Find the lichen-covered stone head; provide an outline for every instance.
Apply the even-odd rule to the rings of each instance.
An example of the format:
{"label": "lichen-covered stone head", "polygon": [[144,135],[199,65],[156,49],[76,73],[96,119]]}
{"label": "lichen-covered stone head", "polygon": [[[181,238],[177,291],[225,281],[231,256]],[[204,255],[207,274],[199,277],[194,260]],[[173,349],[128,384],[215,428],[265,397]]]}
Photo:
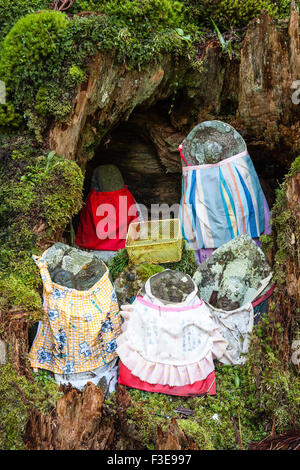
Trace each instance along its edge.
{"label": "lichen-covered stone head", "polygon": [[242,235],[219,247],[207,260],[207,261],[201,264],[194,275],[193,279],[198,287],[200,297],[208,303],[212,303],[219,308],[227,311],[236,309],[250,301],[255,297],[256,292],[260,290],[263,284],[262,283],[271,273],[271,269],[267,261],[263,252],[251,238],[249,235]]}
{"label": "lichen-covered stone head", "polygon": [[192,165],[213,164],[242,152],[246,150],[246,143],[240,134],[230,125],[221,121],[213,120],[215,121],[206,121],[199,124],[191,131],[182,144],[182,152],[188,164]]}

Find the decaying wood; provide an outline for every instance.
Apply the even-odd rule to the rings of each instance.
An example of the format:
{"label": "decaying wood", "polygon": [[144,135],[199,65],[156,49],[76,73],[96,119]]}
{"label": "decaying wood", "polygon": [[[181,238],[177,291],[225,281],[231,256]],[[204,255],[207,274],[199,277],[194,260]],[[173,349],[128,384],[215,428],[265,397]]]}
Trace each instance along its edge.
{"label": "decaying wood", "polygon": [[176,420],[173,418],[171,423],[165,432],[160,426],[157,428],[156,439],[156,450],[200,450],[197,444],[180,429]]}
{"label": "decaying wood", "polygon": [[248,450],[274,450],[272,451],[279,450],[300,450],[300,431],[291,431],[269,438],[265,439],[259,443],[251,443],[248,448]]}
{"label": "decaying wood", "polygon": [[[28,449],[45,450],[141,450],[145,448],[137,428],[128,422],[126,410],[131,406],[131,398],[125,387],[118,385],[116,395],[116,412],[112,415],[103,402],[103,391],[91,383],[88,383],[82,392],[65,386],[63,397],[58,400],[56,408],[51,414],[46,415],[35,409],[31,410],[26,429],[24,441]],[[186,436],[174,419],[167,430],[163,432],[160,427],[156,430],[157,442],[157,450],[199,450],[198,446],[194,443],[193,439]]]}
{"label": "decaying wood", "polygon": [[[92,162],[93,167],[87,167],[87,178],[90,176],[94,167],[106,163],[113,163],[119,168],[126,183],[137,201],[149,207],[152,204],[166,204],[170,205],[180,202],[181,190],[181,169],[180,156],[177,148],[183,136],[173,131],[169,124],[161,119],[157,119],[156,114],[148,114],[147,119],[143,116],[134,114],[127,123],[118,128],[110,134],[109,143],[101,145],[97,151]],[[173,156],[171,161],[170,154]]]}
{"label": "decaying wood", "polygon": [[[288,33],[279,29],[267,14],[263,14],[249,25],[242,47],[241,56],[239,84],[238,116],[248,137],[262,138],[271,149],[279,144],[283,127],[290,136],[290,127],[299,121],[300,113],[300,107],[292,103],[292,85],[294,81],[299,79],[300,65],[299,20],[299,14],[297,8],[292,8]],[[296,145],[294,140],[290,147]]]}
{"label": "decaying wood", "polygon": [[[198,70],[193,69],[183,57],[176,72],[176,80],[179,86],[171,116],[166,108],[154,124],[150,117],[152,110],[174,93],[174,65],[170,56],[165,55],[158,64],[150,66],[142,71],[128,70],[125,65],[114,66],[114,53],[100,53],[91,61],[87,81],[81,85],[74,100],[73,110],[67,123],[55,123],[49,132],[50,147],[63,156],[77,161],[83,169],[94,154],[95,149],[102,139],[107,140],[107,135],[121,123],[126,122],[135,111],[144,116],[141,122],[164,169],[175,174],[181,167],[176,155],[176,146],[194,125],[203,120],[214,119],[225,120],[241,131],[249,144],[263,143],[264,149],[275,150],[272,158],[281,164],[289,165],[300,145],[300,107],[292,102],[292,83],[300,77],[299,15],[297,8],[292,7],[288,28],[282,29],[264,12],[248,26],[241,48],[240,58],[236,53],[233,60],[222,54],[219,42],[209,40],[201,46],[202,67]],[[168,126],[161,125],[161,120],[168,121]]]}
{"label": "decaying wood", "polygon": [[28,360],[28,325],[29,327],[28,317],[24,311],[22,310],[11,309],[7,310],[4,308],[0,310],[0,324],[2,327],[1,339],[8,345],[8,353],[9,359],[14,365],[17,370],[21,375],[25,375],[27,379],[32,380],[32,375],[30,371]]}

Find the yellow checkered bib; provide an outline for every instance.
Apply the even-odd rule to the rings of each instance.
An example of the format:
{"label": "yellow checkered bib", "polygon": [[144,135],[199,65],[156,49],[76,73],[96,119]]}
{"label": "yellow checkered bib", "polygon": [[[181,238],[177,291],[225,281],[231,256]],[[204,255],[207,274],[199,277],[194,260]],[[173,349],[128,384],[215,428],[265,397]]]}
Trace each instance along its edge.
{"label": "yellow checkered bib", "polygon": [[48,370],[58,374],[70,374],[90,371],[112,361],[116,356],[116,338],[120,335],[121,321],[118,304],[115,292],[109,277],[108,269],[102,277],[91,289],[83,291],[67,288],[52,282],[46,262],[42,257],[33,256],[35,261],[40,270],[43,286],[43,293],[45,316],[42,322],[40,322],[38,331],[29,355],[31,366],[35,369],[40,368]]}

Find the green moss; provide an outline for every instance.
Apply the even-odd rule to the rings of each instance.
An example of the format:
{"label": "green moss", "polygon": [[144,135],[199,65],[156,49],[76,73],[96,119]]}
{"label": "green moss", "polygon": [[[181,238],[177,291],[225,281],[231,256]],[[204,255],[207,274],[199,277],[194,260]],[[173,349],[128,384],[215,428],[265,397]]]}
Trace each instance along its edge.
{"label": "green moss", "polygon": [[[128,417],[132,424],[134,423],[143,439],[143,444],[150,448],[155,448],[155,443],[153,437],[154,431],[159,424],[164,430],[170,424],[171,418],[175,418],[185,433],[194,439],[201,449],[239,449],[238,441],[237,443],[233,419],[239,428],[239,422],[241,427],[243,449],[253,440],[262,439],[266,435],[262,423],[258,423],[254,407],[249,405],[247,396],[249,386],[247,372],[247,367],[217,366],[216,371],[216,377],[218,393],[217,397],[195,397],[191,398],[177,397],[150,393],[131,389],[129,392],[132,399],[132,406],[127,412]],[[193,414],[186,419],[182,419],[177,411],[178,407],[192,410]]]}
{"label": "green moss", "polygon": [[[165,430],[173,418],[177,419],[177,423],[186,434],[194,439],[201,449],[210,450],[236,450],[240,448],[236,433],[237,432],[241,441],[243,449],[247,449],[250,442],[262,440],[270,434],[275,422],[275,432],[279,433],[292,428],[300,420],[299,401],[299,382],[295,373],[290,369],[285,368],[270,347],[270,342],[267,336],[267,331],[262,323],[253,333],[248,362],[243,366],[236,366],[216,365],[217,396],[197,397],[178,397],[141,391],[127,388],[133,403],[127,411],[129,422],[136,430],[142,441],[143,445],[150,449],[155,449],[155,431],[158,425]],[[192,411],[193,415],[183,418],[175,409],[184,408]],[[113,396],[109,403],[109,407],[115,408]]]}
{"label": "green moss", "polygon": [[187,9],[187,14],[193,22],[197,22],[200,26],[205,25],[211,27],[211,19],[213,19],[220,28],[224,30],[233,27],[238,28],[246,26],[249,22],[260,14],[264,10],[268,11],[271,17],[275,19],[285,18],[289,16],[290,6],[290,0],[277,1],[269,0],[204,0],[200,1],[196,0],[188,0],[184,2]]}
{"label": "green moss", "polygon": [[[36,379],[31,382],[23,376],[19,375],[17,371],[11,363],[0,367],[0,450],[20,450],[24,448],[23,438],[25,427],[30,409],[35,407],[41,411],[47,413],[51,411],[55,406],[57,401],[62,395],[59,391],[57,385],[52,381],[42,382]],[[24,392],[26,403],[23,398],[20,389]]]}
{"label": "green moss", "polygon": [[32,12],[37,11],[50,7],[53,2],[50,0],[0,0],[0,41],[6,36],[12,27],[19,19],[27,14]]}
{"label": "green moss", "polygon": [[49,239],[59,230],[63,230],[74,214],[80,210],[82,202],[82,194],[83,178],[80,168],[73,162],[58,156],[53,151],[46,154],[39,154],[37,150],[27,147],[21,140],[20,147],[18,143],[4,145],[0,152],[0,174],[2,183],[0,190],[0,238],[1,242],[0,255],[0,291],[6,305],[12,307],[20,307],[25,308],[30,318],[36,312],[39,317],[41,313],[41,301],[39,293],[40,283],[40,276],[31,257],[32,253],[39,251],[35,248],[44,237]]}
{"label": "green moss", "polygon": [[266,254],[271,250],[273,249],[273,239],[272,235],[263,235],[260,237],[261,247],[265,254]]}
{"label": "green moss", "polygon": [[[144,273],[147,280],[152,275],[164,269],[168,269],[177,270],[190,275],[192,277],[197,269],[198,265],[195,258],[194,252],[191,250],[189,250],[186,241],[183,243],[182,258],[179,262],[173,263],[168,263],[160,265],[153,265],[145,263],[140,265],[136,267],[138,271]],[[108,264],[110,272],[114,281],[127,265],[128,265],[129,261],[128,255],[126,249],[119,251],[109,262]]]}
{"label": "green moss", "polygon": [[[192,44],[199,39],[199,26],[208,26],[213,29],[211,18],[222,28],[243,26],[265,7],[275,18],[288,15],[287,2],[272,2],[268,0],[216,0],[212,2],[205,0],[198,2],[193,0],[182,2],[174,0],[126,0],[122,2],[115,0],[96,1],[98,0],[76,1],[71,9],[66,12],[70,15],[85,10],[103,13],[103,15],[90,15],[86,17],[68,16],[64,13],[40,10],[48,6],[52,6],[52,2],[33,0],[26,2],[22,0],[12,0],[3,17],[5,35],[0,52],[0,79],[6,81],[9,104],[0,106],[0,126],[17,126],[23,118],[28,128],[35,132],[38,139],[42,142],[42,136],[53,120],[66,121],[72,109],[72,103],[77,87],[86,77],[87,67],[93,57],[100,51],[115,51],[115,64],[121,63],[138,70],[162,59],[163,54],[172,54],[176,64],[180,55],[187,56],[197,68],[196,49]],[[0,13],[5,11],[5,0],[0,0]],[[36,13],[23,16],[32,11]]]}
{"label": "green moss", "polygon": [[13,103],[8,103],[4,104],[0,104],[0,128],[18,127],[21,121],[21,116],[20,114],[16,112],[15,107]]}
{"label": "green moss", "polygon": [[268,238],[268,245],[273,247],[276,250],[275,255],[275,264],[274,268],[275,274],[275,280],[278,285],[284,285],[286,281],[285,264],[289,259],[293,262],[297,262],[298,257],[297,248],[300,243],[300,226],[298,218],[296,218],[288,207],[287,192],[288,183],[293,176],[300,172],[300,157],[297,157],[291,166],[291,168],[284,181],[276,192],[276,200],[271,212],[271,219],[273,230],[271,237]]}
{"label": "green moss", "polygon": [[73,8],[74,11],[92,11],[104,13],[123,19],[125,23],[133,23],[138,25],[142,22],[148,22],[153,28],[163,28],[166,26],[170,27],[178,25],[178,21],[182,20],[182,13],[183,3],[175,0],[135,0],[119,2],[118,0],[106,0],[102,1],[92,0],[78,0],[75,4]]}
{"label": "green moss", "polygon": [[192,277],[197,269],[198,265],[196,261],[195,255],[193,250],[188,249],[188,244],[184,240],[182,252],[182,257],[180,261],[175,263],[170,263],[162,264],[163,267],[167,269],[177,270],[189,275]]}
{"label": "green moss", "polygon": [[291,168],[289,172],[287,177],[289,178],[295,175],[300,172],[300,156],[298,156],[293,163],[292,162]]}
{"label": "green moss", "polygon": [[280,323],[274,323],[272,317],[272,306],[271,312],[256,329],[256,334],[253,335],[251,347],[249,353],[249,363],[248,367],[250,396],[251,400],[256,406],[258,415],[269,430],[275,422],[277,433],[294,428],[300,420],[300,384],[297,375],[291,364],[286,368],[280,359],[279,352],[272,349],[272,338],[270,335],[270,325],[280,333],[285,333]]}
{"label": "green moss", "polygon": [[[76,87],[86,78],[86,68],[90,60],[99,51],[116,50],[115,58],[116,62],[127,62],[130,67],[139,68],[160,59],[162,53],[175,51],[178,53],[186,48],[186,43],[176,31],[176,27],[181,25],[181,3],[174,0],[154,1],[142,1],[138,0],[122,2],[122,3],[111,0],[104,2],[91,2],[91,9],[104,11],[106,15],[82,17],[75,16],[71,19],[64,13],[49,11],[43,11],[20,18],[4,38],[0,52],[0,78],[6,82],[9,105],[0,109],[0,125],[17,125],[20,115],[24,115],[28,127],[36,131],[41,141],[41,135],[53,118],[63,121],[69,116]],[[44,118],[46,122],[40,129],[36,115]],[[82,5],[76,3],[76,8],[70,12],[82,9]]]}
{"label": "green moss", "polygon": [[136,269],[139,274],[145,282],[153,275],[163,271],[164,269],[162,266],[145,263],[142,264],[136,267]]}

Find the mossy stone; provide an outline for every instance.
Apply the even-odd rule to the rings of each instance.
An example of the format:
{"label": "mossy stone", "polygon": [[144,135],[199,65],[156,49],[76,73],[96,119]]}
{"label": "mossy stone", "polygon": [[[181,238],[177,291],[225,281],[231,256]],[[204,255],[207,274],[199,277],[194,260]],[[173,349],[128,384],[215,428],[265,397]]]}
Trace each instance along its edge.
{"label": "mossy stone", "polygon": [[194,274],[193,279],[198,287],[200,297],[204,300],[209,303],[213,292],[217,293],[218,300],[225,310],[232,310],[248,302],[261,285],[261,281],[268,277],[271,273],[271,269],[262,250],[256,244],[249,235],[242,235],[223,245],[214,252],[207,261],[202,263]]}
{"label": "mossy stone", "polygon": [[96,168],[93,173],[92,180],[92,188],[97,191],[102,192],[108,192],[117,191],[123,188],[125,184],[121,173],[119,169],[114,165],[101,165]]}
{"label": "mossy stone", "polygon": [[189,165],[215,164],[220,161],[242,152],[247,149],[245,141],[239,133],[230,125],[221,121],[215,120],[213,121],[206,121],[199,124],[191,131],[182,144],[182,152]]}

